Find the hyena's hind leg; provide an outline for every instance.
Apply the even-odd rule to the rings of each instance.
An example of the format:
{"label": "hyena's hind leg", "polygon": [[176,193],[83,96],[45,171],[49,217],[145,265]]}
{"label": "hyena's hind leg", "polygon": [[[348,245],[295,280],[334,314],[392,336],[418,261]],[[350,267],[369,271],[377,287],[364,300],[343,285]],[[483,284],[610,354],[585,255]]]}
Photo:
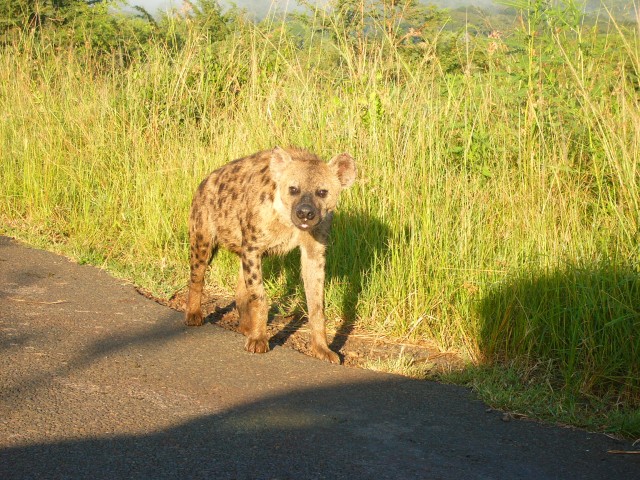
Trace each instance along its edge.
{"label": "hyena's hind leg", "polygon": [[217,252],[218,247],[214,242],[213,238],[202,233],[203,232],[190,232],[190,276],[187,302],[185,312],[185,324],[191,326],[200,326],[204,323],[204,318],[201,307],[205,273],[208,265]]}

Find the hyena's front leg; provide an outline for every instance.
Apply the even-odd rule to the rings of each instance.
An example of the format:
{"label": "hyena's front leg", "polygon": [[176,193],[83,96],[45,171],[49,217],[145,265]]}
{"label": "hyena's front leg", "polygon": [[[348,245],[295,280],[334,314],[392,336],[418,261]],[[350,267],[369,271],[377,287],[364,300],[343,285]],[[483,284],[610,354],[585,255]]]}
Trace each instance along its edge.
{"label": "hyena's front leg", "polygon": [[241,264],[238,285],[236,291],[236,303],[240,319],[239,331],[248,337],[245,344],[245,349],[252,353],[265,353],[269,351],[267,332],[267,317],[268,311],[265,292],[262,280],[261,255],[254,252],[250,253],[245,250],[241,258]]}
{"label": "hyena's front leg", "polygon": [[323,360],[327,360],[333,363],[340,363],[340,357],[328,348],[326,337],[326,323],[324,313],[324,290],[325,268],[325,245],[315,241],[311,241],[300,245],[302,274],[306,297],[311,333],[311,347],[313,355]]}
{"label": "hyena's front leg", "polygon": [[201,309],[202,292],[204,284],[204,278],[207,266],[214,252],[211,239],[206,239],[202,233],[198,232],[192,232],[190,236],[190,276],[187,303],[185,311],[185,324],[191,326],[201,326],[205,320]]}

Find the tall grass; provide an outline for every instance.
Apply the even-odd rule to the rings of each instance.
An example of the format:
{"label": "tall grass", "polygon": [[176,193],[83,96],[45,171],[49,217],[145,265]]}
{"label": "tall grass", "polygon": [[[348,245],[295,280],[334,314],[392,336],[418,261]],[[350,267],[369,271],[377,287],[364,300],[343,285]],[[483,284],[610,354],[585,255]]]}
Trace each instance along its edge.
{"label": "tall grass", "polygon": [[[586,394],[618,393],[632,406],[639,406],[640,304],[638,293],[640,250],[640,122],[638,32],[611,25],[610,31],[552,32],[519,44],[517,33],[506,39],[452,39],[445,58],[435,38],[412,48],[410,57],[393,37],[373,39],[362,49],[345,30],[318,16],[331,33],[300,40],[279,23],[237,24],[234,33],[213,44],[195,31],[179,52],[158,42],[147,44],[145,54],[125,68],[85,47],[54,48],[45,40],[24,34],[0,51],[0,231],[108,268],[163,297],[185,286],[188,276],[186,220],[192,191],[205,174],[233,158],[277,145],[301,145],[326,157],[348,150],[359,164],[360,177],[356,186],[344,194],[336,220],[328,266],[327,304],[330,327],[337,329],[347,323],[380,335],[409,339],[431,338],[477,362],[505,358],[556,358],[560,350],[580,352],[571,362],[590,360],[572,369],[562,362],[567,382]],[[236,269],[233,257],[222,255],[211,270],[209,282],[232,291]],[[294,271],[271,275],[268,286],[275,301],[283,292],[302,302]],[[611,275],[602,287],[602,271],[624,271],[624,279]],[[559,316],[569,297],[572,314]],[[584,322],[593,315],[599,316],[595,326]],[[453,58],[461,66],[457,72],[449,68]]]}

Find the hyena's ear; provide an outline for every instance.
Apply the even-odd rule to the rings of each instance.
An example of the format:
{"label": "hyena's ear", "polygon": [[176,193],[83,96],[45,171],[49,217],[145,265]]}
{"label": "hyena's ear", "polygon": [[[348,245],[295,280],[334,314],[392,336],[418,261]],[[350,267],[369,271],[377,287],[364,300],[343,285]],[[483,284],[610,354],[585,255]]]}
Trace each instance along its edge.
{"label": "hyena's ear", "polygon": [[285,150],[278,146],[277,146],[271,151],[270,166],[270,171],[271,175],[274,180],[279,178],[284,170],[289,164],[292,160],[291,155]]}
{"label": "hyena's ear", "polygon": [[357,172],[354,159],[348,153],[344,153],[337,155],[331,159],[328,165],[340,182],[342,188],[348,188],[354,183],[357,175]]}

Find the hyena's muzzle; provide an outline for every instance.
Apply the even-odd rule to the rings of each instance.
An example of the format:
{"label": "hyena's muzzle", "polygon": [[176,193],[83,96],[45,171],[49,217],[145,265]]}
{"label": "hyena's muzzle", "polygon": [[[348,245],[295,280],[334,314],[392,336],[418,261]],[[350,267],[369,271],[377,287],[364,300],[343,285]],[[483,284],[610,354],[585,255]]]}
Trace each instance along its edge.
{"label": "hyena's muzzle", "polygon": [[307,193],[300,196],[299,200],[292,205],[292,209],[291,218],[294,225],[301,230],[308,230],[316,226],[322,219],[322,213],[320,208],[314,203],[312,195]]}

